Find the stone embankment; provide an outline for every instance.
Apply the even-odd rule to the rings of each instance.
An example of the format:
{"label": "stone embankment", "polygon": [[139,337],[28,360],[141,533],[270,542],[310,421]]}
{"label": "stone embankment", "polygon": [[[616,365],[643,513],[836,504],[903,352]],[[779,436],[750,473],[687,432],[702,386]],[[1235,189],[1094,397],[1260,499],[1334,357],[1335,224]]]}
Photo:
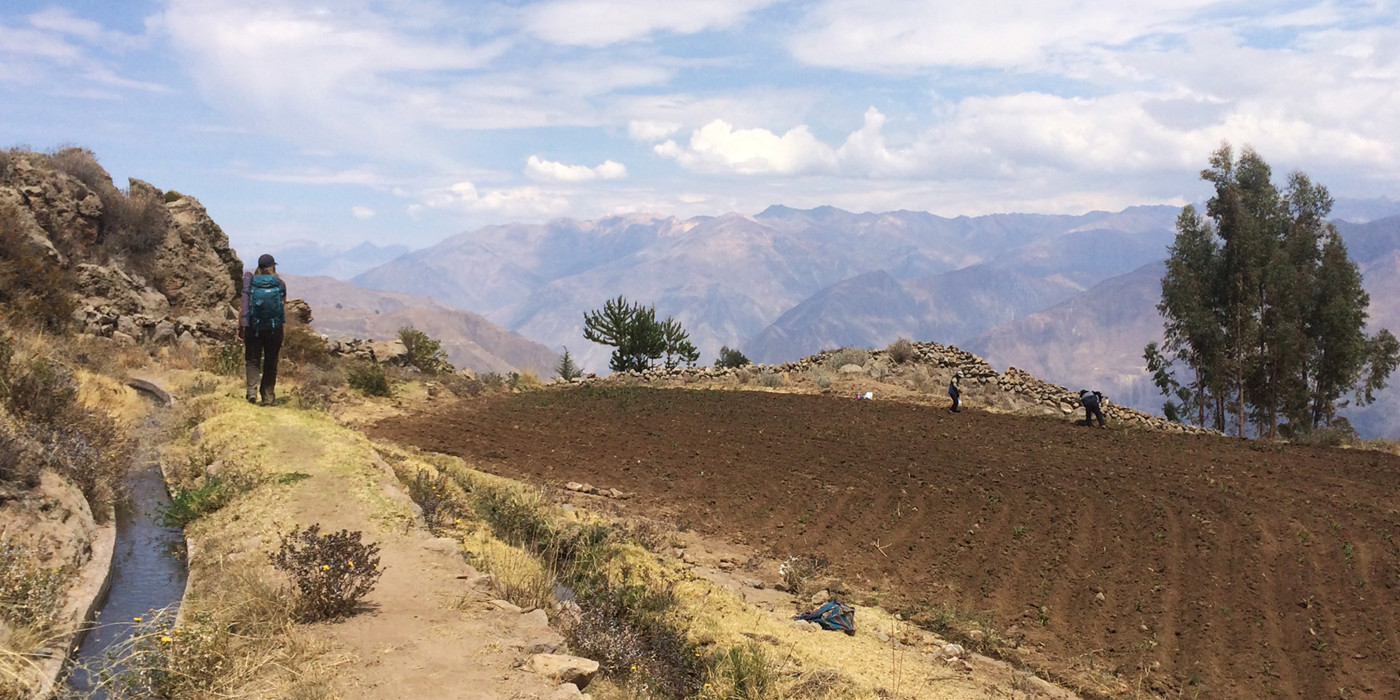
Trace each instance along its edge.
{"label": "stone embankment", "polygon": [[[911,355],[903,362],[896,362],[889,350],[867,350],[861,364],[851,363],[833,366],[851,357],[850,349],[827,350],[795,361],[772,365],[752,364],[737,368],[698,367],[654,368],[644,371],[630,371],[602,377],[592,374],[572,380],[576,383],[610,382],[683,383],[732,380],[747,381],[756,375],[775,374],[791,379],[805,375],[819,376],[835,373],[870,377],[886,383],[898,384],[921,372],[926,378],[937,377],[939,389],[955,371],[962,371],[964,386],[977,385],[976,392],[991,405],[1004,405],[1016,412],[1052,415],[1071,415],[1083,409],[1077,391],[1042,380],[1021,369],[1010,367],[1003,373],[997,372],[981,357],[953,346],[930,341],[912,343]],[[1116,404],[1108,396],[1102,411],[1113,424],[1185,433],[1219,433],[1209,429],[1171,422],[1143,411]]]}

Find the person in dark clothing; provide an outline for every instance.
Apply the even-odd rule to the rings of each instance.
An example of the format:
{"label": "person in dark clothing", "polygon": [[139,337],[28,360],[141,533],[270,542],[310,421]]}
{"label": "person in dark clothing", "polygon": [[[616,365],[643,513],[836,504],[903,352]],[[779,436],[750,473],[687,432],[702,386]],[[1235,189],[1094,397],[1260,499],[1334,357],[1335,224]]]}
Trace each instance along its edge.
{"label": "person in dark clothing", "polygon": [[1086,389],[1081,391],[1079,396],[1082,404],[1086,411],[1085,425],[1093,425],[1092,419],[1096,417],[1100,427],[1106,427],[1106,423],[1101,408],[1101,403],[1103,398],[1101,393],[1097,391],[1090,391]]}
{"label": "person in dark clothing", "polygon": [[239,333],[245,344],[246,400],[253,404],[260,399],[263,406],[275,404],[275,389],[278,361],[284,333],[286,288],[284,283],[276,274],[276,262],[271,254],[259,256],[257,270],[244,273],[242,295],[242,310]]}
{"label": "person in dark clothing", "polygon": [[950,412],[960,412],[960,381],[963,375],[961,370],[957,370],[950,381],[948,392],[952,400],[952,404],[950,408]]}

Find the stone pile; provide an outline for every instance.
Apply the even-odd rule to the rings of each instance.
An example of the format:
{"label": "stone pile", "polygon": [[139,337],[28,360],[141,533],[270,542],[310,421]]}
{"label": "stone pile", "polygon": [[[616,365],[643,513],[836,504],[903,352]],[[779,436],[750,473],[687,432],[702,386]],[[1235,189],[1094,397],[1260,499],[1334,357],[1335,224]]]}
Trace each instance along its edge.
{"label": "stone pile", "polygon": [[[799,360],[773,365],[748,365],[740,368],[684,367],[671,368],[657,367],[642,371],[629,371],[602,377],[592,374],[570,380],[574,384],[623,381],[653,383],[712,381],[738,377],[751,378],[757,373],[799,374],[820,372],[861,373],[885,378],[887,382],[917,367],[936,368],[948,378],[956,371],[962,371],[964,387],[976,383],[978,393],[996,398],[1020,412],[1069,416],[1083,410],[1076,391],[1038,379],[1024,370],[1012,367],[1004,373],[997,372],[983,358],[954,346],[929,341],[912,343],[912,355],[906,362],[897,363],[887,350],[867,350],[864,365],[832,366],[841,353],[850,353],[847,349],[826,350]],[[1102,408],[1106,418],[1114,424],[1185,433],[1219,433],[1206,428],[1174,423],[1142,411],[1114,404],[1109,399]]]}

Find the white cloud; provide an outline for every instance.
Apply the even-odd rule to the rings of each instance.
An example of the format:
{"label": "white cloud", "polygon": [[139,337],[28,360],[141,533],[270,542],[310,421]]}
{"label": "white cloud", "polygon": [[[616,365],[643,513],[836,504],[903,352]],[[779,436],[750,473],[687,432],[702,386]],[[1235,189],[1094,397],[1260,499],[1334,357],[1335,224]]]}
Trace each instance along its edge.
{"label": "white cloud", "polygon": [[1040,68],[1051,54],[1081,51],[1094,46],[1123,46],[1147,36],[1180,33],[1199,9],[1222,3],[1217,0],[1144,0],[1132,4],[1108,0],[1047,0],[1035,3],[997,0],[969,3],[931,2],[924,0],[824,0],[810,11],[802,29],[787,39],[793,55],[806,63],[852,70],[879,70],[937,66],[972,66],[1024,69]]}
{"label": "white cloud", "polygon": [[[540,218],[556,216],[569,211],[569,203],[567,199],[534,186],[528,186],[491,190],[481,193],[474,183],[463,181],[450,186],[429,191],[421,199],[421,207],[476,213],[484,212],[512,218]],[[409,213],[414,213],[412,206]]]}
{"label": "white cloud", "polygon": [[684,168],[708,172],[728,171],[743,174],[778,174],[791,175],[834,171],[837,157],[833,149],[819,141],[805,125],[795,127],[781,136],[762,128],[735,130],[732,125],[722,120],[715,120],[692,133],[688,145],[681,146],[671,139],[653,148],[658,155],[674,159]]}
{"label": "white cloud", "polygon": [[872,106],[865,113],[863,127],[849,135],[842,146],[834,148],[818,140],[806,125],[797,126],[781,136],[761,128],[736,130],[726,121],[716,120],[693,132],[688,144],[683,146],[670,139],[653,147],[655,154],[674,159],[684,168],[709,172],[730,172],[749,175],[760,174],[796,175],[825,174],[861,177],[884,177],[908,175],[918,167],[918,158],[913,149],[894,151],[887,146],[882,131],[886,117]]}
{"label": "white cloud", "polygon": [[526,8],[525,25],[527,30],[546,41],[558,44],[600,47],[621,42],[643,39],[656,32],[687,34],[733,26],[753,11],[769,4],[775,0],[552,0]]}
{"label": "white cloud", "polygon": [[541,159],[537,156],[531,155],[526,162],[525,174],[534,180],[548,182],[576,182],[599,179],[618,179],[626,177],[627,171],[625,166],[610,159],[595,167],[579,165],[570,165]]}
{"label": "white cloud", "polygon": [[440,110],[445,94],[440,84],[415,82],[414,77],[449,74],[483,68],[506,48],[502,42],[448,43],[427,29],[413,26],[409,17],[400,22],[391,14],[374,14],[354,3],[337,4],[335,12],[271,0],[249,3],[227,3],[198,0],[169,0],[160,22],[182,55],[205,96],[223,109],[267,131],[309,146],[332,143],[337,149],[429,152],[421,127]]}
{"label": "white cloud", "polygon": [[356,219],[365,220],[372,219],[376,214],[375,210],[371,208],[363,206],[353,206],[351,209],[351,213]]}
{"label": "white cloud", "polygon": [[628,133],[632,139],[645,142],[656,142],[670,137],[682,128],[682,124],[668,121],[640,120],[633,120],[628,122]]}

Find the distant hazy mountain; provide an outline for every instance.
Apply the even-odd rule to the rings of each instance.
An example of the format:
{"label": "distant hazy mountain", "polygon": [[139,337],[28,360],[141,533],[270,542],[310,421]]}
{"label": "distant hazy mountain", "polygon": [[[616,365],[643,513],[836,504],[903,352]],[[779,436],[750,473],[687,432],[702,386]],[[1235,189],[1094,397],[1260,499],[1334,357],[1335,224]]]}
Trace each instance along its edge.
{"label": "distant hazy mountain", "polygon": [[365,271],[386,263],[410,251],[406,245],[379,246],[366,242],[349,249],[345,249],[308,242],[295,242],[278,248],[240,251],[240,257],[251,265],[262,253],[269,252],[276,258],[279,270],[303,276],[327,276],[339,279],[348,279]]}
{"label": "distant hazy mountain", "polygon": [[872,348],[884,347],[900,337],[958,343],[991,327],[1041,309],[1080,292],[1082,288],[1062,276],[1033,277],[989,265],[976,265],[930,277],[899,282],[883,271],[871,272],[843,281],[821,291],[789,310],[743,346],[746,355],[757,362],[776,363],[811,354],[820,350],[849,345]]}
{"label": "distant hazy mountain", "polygon": [[1000,371],[1014,365],[1042,379],[1073,388],[1088,388],[1102,391],[1115,402],[1160,414],[1162,402],[1146,373],[1142,352],[1148,341],[1162,339],[1162,318],[1155,309],[1161,295],[1161,278],[1166,270],[1164,262],[1155,262],[1110,279],[1045,310],[1005,323],[960,346],[985,358]]}
{"label": "distant hazy mountain", "polygon": [[291,297],[305,299],[312,307],[314,328],[333,337],[353,337],[385,340],[394,338],[402,327],[411,326],[441,341],[450,361],[459,368],[469,368],[478,373],[492,372],[503,373],[527,370],[542,378],[552,377],[560,353],[504,329],[476,314],[458,309],[430,298],[364,289],[329,277],[309,277],[284,274]]}
{"label": "distant hazy mountain", "polygon": [[[1083,287],[1141,264],[1147,251],[1160,258],[1177,211],[1174,207],[1136,207],[1117,213],[1095,212],[1081,216],[1011,214],[947,218],[921,212],[852,213],[830,207],[805,210],[774,206],[753,217],[733,214],[684,220],[638,215],[591,221],[560,220],[544,225],[494,226],[463,233],[355,277],[356,285],[428,296],[475,311],[504,326],[554,345],[570,344],[588,369],[605,369],[610,348],[582,342],[582,314],[619,295],[655,306],[660,316],[677,316],[708,363],[722,345],[738,347],[808,298],[845,280],[880,271],[895,280],[917,280],[1016,255],[1015,264],[1057,269],[1043,276],[1046,290]],[[822,348],[795,341],[771,349],[775,359],[792,359]],[[878,306],[854,297],[860,283],[843,289],[852,308],[875,310]],[[1019,313],[1042,308],[1063,297],[1053,296],[1014,306]],[[914,285],[904,291],[926,309],[929,293]],[[948,317],[960,317],[960,308],[943,308]],[[889,324],[871,322],[872,333]],[[810,342],[827,342],[829,337],[810,337]]]}
{"label": "distant hazy mountain", "polygon": [[1333,220],[1355,223],[1363,223],[1394,216],[1400,215],[1400,200],[1387,197],[1365,199],[1337,198],[1332,213]]}

